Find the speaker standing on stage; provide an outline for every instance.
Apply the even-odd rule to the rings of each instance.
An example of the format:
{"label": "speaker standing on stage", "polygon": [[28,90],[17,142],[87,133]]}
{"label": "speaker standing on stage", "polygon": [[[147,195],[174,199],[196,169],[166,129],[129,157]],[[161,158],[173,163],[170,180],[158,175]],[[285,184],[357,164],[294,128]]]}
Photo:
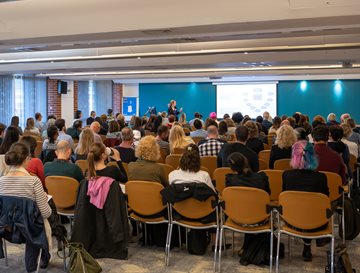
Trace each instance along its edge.
{"label": "speaker standing on stage", "polygon": [[179,109],[181,110],[177,110],[176,103],[176,101],[175,100],[171,100],[169,104],[168,113],[168,117],[169,115],[173,115],[177,118],[175,119],[178,120],[178,116],[181,111],[182,113],[182,108]]}

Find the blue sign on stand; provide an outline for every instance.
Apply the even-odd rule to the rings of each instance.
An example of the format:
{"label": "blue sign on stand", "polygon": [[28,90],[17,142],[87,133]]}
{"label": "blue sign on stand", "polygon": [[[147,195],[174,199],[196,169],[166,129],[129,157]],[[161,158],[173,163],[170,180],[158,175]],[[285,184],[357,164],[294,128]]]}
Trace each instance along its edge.
{"label": "blue sign on stand", "polygon": [[136,115],[137,105],[137,98],[135,97],[124,97],[123,100],[123,115],[127,116],[131,116]]}

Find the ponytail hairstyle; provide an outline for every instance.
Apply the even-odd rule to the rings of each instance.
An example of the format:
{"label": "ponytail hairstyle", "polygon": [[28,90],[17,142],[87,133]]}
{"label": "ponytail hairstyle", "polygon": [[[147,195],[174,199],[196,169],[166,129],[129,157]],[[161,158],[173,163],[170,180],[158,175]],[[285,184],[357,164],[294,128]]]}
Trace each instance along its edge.
{"label": "ponytail hairstyle", "polygon": [[197,173],[200,169],[201,165],[200,159],[199,150],[198,146],[194,144],[190,144],[185,148],[185,152],[183,153],[179,163],[179,166],[181,170],[186,171]]}
{"label": "ponytail hairstyle", "polygon": [[12,166],[21,166],[28,157],[30,157],[30,150],[28,146],[23,143],[15,143],[13,144],[12,144],[9,150],[5,155],[5,161],[7,165]]}
{"label": "ponytail hairstyle", "polygon": [[95,162],[100,161],[102,156],[105,152],[105,145],[101,143],[93,143],[90,147],[89,152],[87,157],[88,169],[88,179],[90,179],[96,177]]}
{"label": "ponytail hairstyle", "polygon": [[229,155],[227,160],[229,165],[231,169],[239,174],[244,174],[245,176],[249,176],[252,172],[249,166],[247,158],[245,156],[238,152],[234,152]]}

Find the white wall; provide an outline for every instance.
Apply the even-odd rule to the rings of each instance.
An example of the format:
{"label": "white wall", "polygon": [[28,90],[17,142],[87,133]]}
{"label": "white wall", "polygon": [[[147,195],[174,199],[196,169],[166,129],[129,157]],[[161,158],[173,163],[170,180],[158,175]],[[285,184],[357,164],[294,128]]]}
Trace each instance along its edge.
{"label": "white wall", "polygon": [[66,128],[72,127],[72,123],[74,119],[74,82],[72,81],[67,81],[68,85],[67,90],[67,94],[62,94],[61,97],[61,117],[65,120],[66,124]]}
{"label": "white wall", "polygon": [[[124,84],[123,87],[123,97],[135,97],[137,98],[136,115],[139,115],[139,84]],[[130,120],[131,117],[129,116],[125,116],[126,121],[127,120]]]}

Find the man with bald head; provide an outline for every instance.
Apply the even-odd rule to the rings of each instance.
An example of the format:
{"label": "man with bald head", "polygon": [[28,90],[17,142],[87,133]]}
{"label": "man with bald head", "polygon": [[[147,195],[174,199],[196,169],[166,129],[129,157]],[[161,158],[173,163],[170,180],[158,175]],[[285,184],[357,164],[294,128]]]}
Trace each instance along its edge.
{"label": "man with bald head", "polygon": [[99,122],[97,121],[93,121],[95,122],[91,123],[90,128],[93,131],[94,135],[94,141],[100,143],[102,143],[102,140],[99,134],[98,133],[100,132],[101,126]]}
{"label": "man with bald head", "polygon": [[207,127],[207,138],[203,140],[201,140],[198,144],[199,148],[200,156],[217,156],[222,146],[225,142],[224,141],[219,139],[218,136],[218,128],[214,125],[212,125]]}
{"label": "man with bald head", "polygon": [[79,182],[85,178],[79,166],[70,162],[69,159],[72,153],[70,145],[68,141],[63,140],[58,142],[56,146],[56,152],[57,158],[52,162],[47,162],[44,167],[44,171],[45,177],[50,176],[63,176],[70,177],[75,179]]}

